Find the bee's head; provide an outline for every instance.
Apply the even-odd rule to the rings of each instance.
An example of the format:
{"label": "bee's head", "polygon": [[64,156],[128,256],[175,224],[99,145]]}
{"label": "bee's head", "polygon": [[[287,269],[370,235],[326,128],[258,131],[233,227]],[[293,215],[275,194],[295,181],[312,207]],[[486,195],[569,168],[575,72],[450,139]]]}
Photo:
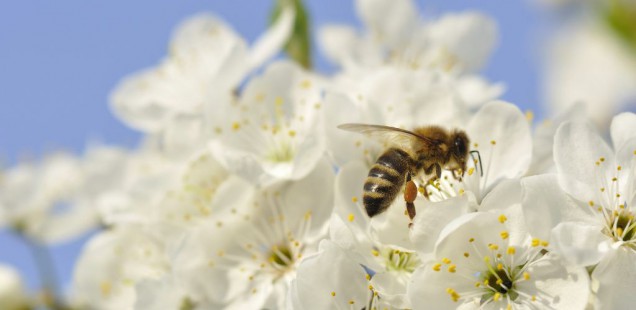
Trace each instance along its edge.
{"label": "bee's head", "polygon": [[468,156],[469,139],[465,132],[460,130],[456,130],[451,134],[450,145],[451,160],[458,166],[454,167],[461,169],[462,175],[466,170],[466,164]]}

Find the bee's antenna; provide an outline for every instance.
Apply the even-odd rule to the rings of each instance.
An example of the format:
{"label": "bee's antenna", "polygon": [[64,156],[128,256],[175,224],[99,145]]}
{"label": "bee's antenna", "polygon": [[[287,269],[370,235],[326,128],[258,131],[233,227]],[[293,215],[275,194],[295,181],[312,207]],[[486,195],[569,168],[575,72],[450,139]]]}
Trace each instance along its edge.
{"label": "bee's antenna", "polygon": [[483,177],[483,171],[481,157],[479,151],[475,150],[469,152],[472,159],[475,161],[475,159],[473,155],[473,153],[476,153],[477,155],[480,168],[480,176]]}

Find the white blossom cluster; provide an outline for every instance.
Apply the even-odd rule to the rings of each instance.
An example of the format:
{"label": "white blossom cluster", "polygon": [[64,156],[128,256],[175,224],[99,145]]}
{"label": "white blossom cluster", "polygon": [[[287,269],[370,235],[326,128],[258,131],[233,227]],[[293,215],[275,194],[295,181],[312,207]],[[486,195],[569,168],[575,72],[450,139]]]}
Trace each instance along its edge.
{"label": "white blossom cluster", "polygon": [[[288,9],[256,42],[249,44],[217,16],[205,14],[194,16],[177,27],[165,58],[157,65],[124,78],[111,94],[112,111],[127,125],[143,133],[145,142],[135,151],[103,146],[91,149],[81,158],[65,154],[52,155],[39,164],[19,165],[3,172],[0,187],[0,223],[39,243],[54,244],[99,227],[103,228],[86,244],[75,270],[67,302],[71,309],[626,309],[636,304],[636,114],[625,113],[614,116],[609,128],[596,129],[587,119],[580,104],[533,128],[531,114],[498,99],[505,88],[477,74],[489,59],[497,40],[497,26],[489,17],[473,12],[447,14],[435,19],[422,19],[411,0],[356,0],[356,7],[365,29],[335,24],[319,29],[319,47],[340,69],[331,76],[304,69],[290,60],[274,60],[292,31],[295,13]],[[338,129],[342,123],[380,124],[407,129],[430,125],[463,129],[480,158],[470,161],[461,181],[446,169],[436,182],[426,182],[427,176],[417,176],[416,214],[411,226],[401,194],[384,213],[369,218],[362,202],[364,178],[386,146],[372,138]],[[0,268],[0,298],[18,309],[26,303],[17,275]]]}

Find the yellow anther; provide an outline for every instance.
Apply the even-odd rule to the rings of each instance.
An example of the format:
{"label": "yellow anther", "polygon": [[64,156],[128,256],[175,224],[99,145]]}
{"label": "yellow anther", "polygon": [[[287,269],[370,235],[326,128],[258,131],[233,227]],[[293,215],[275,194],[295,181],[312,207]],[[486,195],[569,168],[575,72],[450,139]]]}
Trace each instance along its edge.
{"label": "yellow anther", "polygon": [[499,222],[503,224],[504,223],[507,221],[507,217],[505,215],[501,214],[498,218]]}
{"label": "yellow anther", "polygon": [[479,287],[481,286],[481,282],[476,282],[474,286],[478,288]]}
{"label": "yellow anther", "polygon": [[369,290],[373,290],[375,288],[371,285],[369,285],[368,288]]}
{"label": "yellow anther", "polygon": [[446,264],[450,264],[451,262],[451,260],[447,258],[443,258],[442,261],[442,262]]}
{"label": "yellow anther", "polygon": [[462,255],[464,255],[464,257],[468,258],[470,255],[468,252],[466,252]]}
{"label": "yellow anther", "polygon": [[506,239],[509,237],[509,233],[506,231],[502,231],[500,234],[501,238],[505,240]]}
{"label": "yellow anther", "polygon": [[491,145],[496,145],[496,141],[494,140],[492,140],[490,141]]}
{"label": "yellow anther", "polygon": [[469,241],[469,242],[473,243],[471,242],[474,242],[475,239],[474,238],[470,238]]}
{"label": "yellow anther", "polygon": [[495,293],[493,297],[494,302],[495,301],[499,301],[501,298],[501,293]]}
{"label": "yellow anther", "polygon": [[451,288],[447,288],[446,291],[450,296],[453,301],[456,302],[459,300],[460,296],[455,290]]}
{"label": "yellow anther", "polygon": [[368,274],[365,276],[366,280],[370,280],[371,278],[372,277]]}
{"label": "yellow anther", "polygon": [[478,143],[474,143],[473,145],[475,149],[476,148],[479,146]]}
{"label": "yellow anther", "polygon": [[232,127],[232,129],[236,131],[240,129],[241,126],[239,122],[233,122]]}
{"label": "yellow anther", "polygon": [[332,291],[331,294],[332,297],[335,297],[336,296],[336,292],[334,291]]}
{"label": "yellow anther", "polygon": [[605,158],[603,157],[601,157],[599,158],[600,162],[604,162],[605,160]]}
{"label": "yellow anther", "polygon": [[348,304],[349,303],[351,305],[352,305],[356,302],[353,300],[349,300]]}
{"label": "yellow anther", "polygon": [[483,258],[484,262],[489,263],[490,263],[490,259],[491,260],[489,256],[484,256]]}
{"label": "yellow anther", "polygon": [[296,133],[296,131],[294,130],[289,130],[288,133],[290,137],[295,137]]}
{"label": "yellow anther", "polygon": [[591,199],[588,203],[590,207],[593,207],[595,204]]}
{"label": "yellow anther", "polygon": [[523,275],[524,280],[528,280],[530,279],[530,275],[529,272],[524,272]]}
{"label": "yellow anther", "polygon": [[623,235],[623,229],[621,227],[617,227],[616,230],[616,235],[620,237],[621,236]]}
{"label": "yellow anther", "polygon": [[615,178],[614,176],[612,179],[613,182],[616,182],[617,180],[616,176]]}
{"label": "yellow anther", "polygon": [[540,240],[536,238],[534,238],[533,240],[532,238],[531,245],[532,247],[536,247],[540,245]]}
{"label": "yellow anther", "polygon": [[280,97],[276,97],[274,102],[277,106],[281,106],[284,103],[283,98],[279,96]]}
{"label": "yellow anther", "polygon": [[619,171],[623,168],[620,166],[621,165],[617,166],[617,170]]}
{"label": "yellow anther", "polygon": [[441,264],[439,263],[437,263],[433,265],[432,269],[435,271],[440,271],[441,269]]}
{"label": "yellow anther", "polygon": [[550,244],[549,243],[548,241],[541,241],[541,246],[546,247]]}
{"label": "yellow anther", "polygon": [[499,270],[503,270],[504,267],[502,263],[498,263],[497,265],[497,269]]}
{"label": "yellow anther", "polygon": [[467,172],[469,176],[472,176],[475,170],[474,167],[470,167]]}
{"label": "yellow anther", "polygon": [[456,271],[456,266],[455,264],[451,264],[450,266],[449,264],[448,271],[451,273],[455,273]]}
{"label": "yellow anther", "polygon": [[512,310],[512,305],[511,304],[507,304],[506,310]]}
{"label": "yellow anther", "polygon": [[494,244],[489,244],[488,246],[491,250],[495,251],[499,249],[498,245]]}
{"label": "yellow anther", "polygon": [[537,299],[536,295],[532,295],[531,300],[532,302],[533,300],[533,302],[537,300]]}
{"label": "yellow anther", "polygon": [[372,250],[371,252],[373,256],[377,256],[375,257],[379,256],[379,252],[376,250]]}
{"label": "yellow anther", "polygon": [[508,246],[507,253],[510,255],[514,255],[516,252],[516,248],[514,246],[510,246],[509,248]]}
{"label": "yellow anther", "polygon": [[497,279],[496,282],[497,285],[501,286],[503,284],[503,280],[501,279]]}
{"label": "yellow anther", "polygon": [[460,189],[458,193],[459,193],[460,196],[464,194],[465,193],[464,189]]}
{"label": "yellow anther", "polygon": [[353,222],[354,220],[354,216],[353,214],[349,214],[348,216],[348,220],[349,222]]}

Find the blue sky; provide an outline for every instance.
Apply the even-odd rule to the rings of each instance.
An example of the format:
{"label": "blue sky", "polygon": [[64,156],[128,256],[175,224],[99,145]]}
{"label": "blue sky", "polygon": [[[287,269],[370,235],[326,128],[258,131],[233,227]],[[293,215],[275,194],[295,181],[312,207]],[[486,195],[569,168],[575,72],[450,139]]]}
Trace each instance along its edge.
{"label": "blue sky", "polygon": [[[216,12],[249,41],[253,41],[266,28],[271,2],[262,0],[204,1],[127,1],[121,0],[99,1],[68,0],[63,1],[34,0],[30,1],[7,1],[0,4],[0,163],[10,166],[22,158],[40,158],[44,153],[61,149],[81,154],[87,143],[104,143],[135,147],[140,135],[121,124],[110,112],[108,106],[108,94],[119,79],[130,73],[153,65],[165,55],[167,43],[175,25],[189,16],[202,11]],[[421,0],[417,4],[424,15],[433,16],[452,11],[478,10],[491,16],[497,21],[500,31],[500,42],[490,62],[483,74],[491,80],[506,82],[508,89],[503,98],[525,109],[539,110],[540,104],[539,76],[542,36],[549,32],[548,18],[529,1]],[[361,24],[355,15],[352,1],[334,0],[307,0],[315,28],[328,23]],[[13,265],[23,272],[30,288],[37,286],[36,272],[28,250],[18,239],[6,232],[0,232],[0,262]],[[53,253],[61,280],[68,285],[74,262],[87,236],[80,240],[55,247]],[[318,71],[327,72],[333,69],[319,56],[316,61]]]}

